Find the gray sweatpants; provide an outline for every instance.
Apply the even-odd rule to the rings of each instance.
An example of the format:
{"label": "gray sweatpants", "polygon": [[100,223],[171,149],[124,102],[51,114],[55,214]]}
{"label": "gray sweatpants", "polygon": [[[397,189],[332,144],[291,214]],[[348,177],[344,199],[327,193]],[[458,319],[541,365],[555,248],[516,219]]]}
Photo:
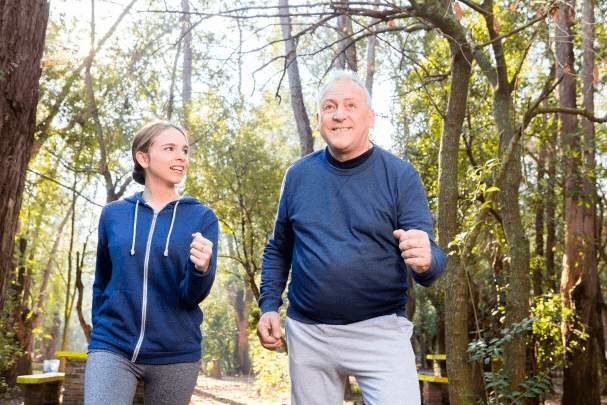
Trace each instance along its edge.
{"label": "gray sweatpants", "polygon": [[353,375],[359,384],[366,405],[419,405],[421,401],[414,354],[410,340],[414,325],[406,318],[393,315],[388,315],[346,325],[308,324],[299,322],[287,317],[286,324],[286,331],[289,350],[289,366],[291,382],[291,405],[343,405],[345,382],[348,375]]}
{"label": "gray sweatpants", "polygon": [[84,405],[132,405],[139,378],[146,381],[145,396],[145,405],[188,405],[191,396],[196,384],[200,366],[200,362],[159,365],[144,365],[131,363],[128,359],[114,353],[102,350],[92,350],[88,355],[85,372]]}

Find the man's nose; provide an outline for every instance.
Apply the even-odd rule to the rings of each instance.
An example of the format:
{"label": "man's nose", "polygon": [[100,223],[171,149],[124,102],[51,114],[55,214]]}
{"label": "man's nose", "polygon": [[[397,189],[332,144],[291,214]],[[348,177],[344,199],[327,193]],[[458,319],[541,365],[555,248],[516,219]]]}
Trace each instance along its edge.
{"label": "man's nose", "polygon": [[344,115],[343,107],[339,106],[337,106],[334,112],[333,119],[338,121],[343,119]]}

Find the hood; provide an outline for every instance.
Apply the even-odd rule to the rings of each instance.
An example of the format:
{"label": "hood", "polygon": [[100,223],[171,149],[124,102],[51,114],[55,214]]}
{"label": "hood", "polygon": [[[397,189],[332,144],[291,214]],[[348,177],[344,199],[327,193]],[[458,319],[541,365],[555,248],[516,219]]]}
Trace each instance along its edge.
{"label": "hood", "polygon": [[[198,200],[192,197],[184,196],[176,200],[172,201],[163,207],[162,210],[169,209],[173,210],[171,223],[167,237],[164,253],[164,256],[168,256],[169,250],[169,243],[172,232],[175,219],[177,212],[178,205],[192,205],[201,204]],[[138,192],[131,196],[124,198],[124,200],[135,205],[134,209],[135,211],[133,224],[132,245],[130,252],[131,256],[135,254],[136,231],[139,206],[144,205],[151,209],[152,209],[145,201],[142,197],[142,192]]]}

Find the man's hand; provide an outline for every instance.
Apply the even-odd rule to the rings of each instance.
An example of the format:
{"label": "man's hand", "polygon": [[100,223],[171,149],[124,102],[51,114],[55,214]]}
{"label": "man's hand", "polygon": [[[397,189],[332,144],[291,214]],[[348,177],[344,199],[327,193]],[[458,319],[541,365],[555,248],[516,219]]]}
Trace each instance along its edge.
{"label": "man's hand", "polygon": [[212,254],[213,244],[211,241],[203,237],[200,232],[198,232],[192,235],[192,241],[190,247],[190,260],[194,263],[196,270],[203,273],[207,271],[210,263],[210,259]]}
{"label": "man's hand", "polygon": [[280,315],[276,312],[266,312],[261,317],[257,325],[257,334],[263,347],[269,350],[275,350],[282,346],[280,323]]}
{"label": "man's hand", "polygon": [[431,260],[431,247],[428,235],[426,232],[419,230],[411,230],[405,231],[401,229],[393,231],[393,236],[399,240],[399,248],[401,251],[401,256],[406,264],[410,266],[418,273],[424,273],[430,268]]}

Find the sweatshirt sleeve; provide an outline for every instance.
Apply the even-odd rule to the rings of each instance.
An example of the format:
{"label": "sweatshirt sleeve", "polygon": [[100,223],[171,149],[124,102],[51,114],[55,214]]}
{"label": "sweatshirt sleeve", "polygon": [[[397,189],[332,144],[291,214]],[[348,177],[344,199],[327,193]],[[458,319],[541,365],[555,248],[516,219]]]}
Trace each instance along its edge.
{"label": "sweatshirt sleeve", "polygon": [[104,300],[103,295],[111,278],[112,272],[112,263],[110,258],[108,246],[107,223],[107,218],[106,208],[104,208],[100,216],[98,228],[98,237],[96,257],[96,262],[95,277],[93,287],[92,312],[92,323],[94,327],[97,320],[98,314]]}
{"label": "sweatshirt sleeve", "polygon": [[262,266],[259,305],[261,313],[276,311],[282,305],[283,301],[281,297],[286,285],[292,261],[294,235],[292,227],[288,218],[287,203],[289,191],[287,184],[288,170],[283,181],[276,219],[273,233],[264,249],[262,260]]}
{"label": "sweatshirt sleeve", "polygon": [[431,264],[429,270],[423,273],[418,273],[411,268],[411,271],[414,281],[423,286],[428,287],[443,273],[446,265],[446,258],[435,242],[433,235],[432,219],[429,208],[426,194],[418,172],[410,165],[408,165],[409,171],[405,177],[405,185],[401,189],[401,203],[399,207],[398,220],[398,225],[400,229],[407,230],[415,229],[424,231],[428,234],[431,246]]}
{"label": "sweatshirt sleeve", "polygon": [[189,305],[196,306],[206,298],[210,292],[215,278],[217,262],[218,236],[218,218],[210,208],[205,207],[205,210],[199,231],[204,238],[210,240],[213,244],[212,254],[210,260],[209,266],[206,272],[200,272],[195,269],[195,265],[188,258],[188,266],[186,274],[180,285],[180,290],[181,298]]}

